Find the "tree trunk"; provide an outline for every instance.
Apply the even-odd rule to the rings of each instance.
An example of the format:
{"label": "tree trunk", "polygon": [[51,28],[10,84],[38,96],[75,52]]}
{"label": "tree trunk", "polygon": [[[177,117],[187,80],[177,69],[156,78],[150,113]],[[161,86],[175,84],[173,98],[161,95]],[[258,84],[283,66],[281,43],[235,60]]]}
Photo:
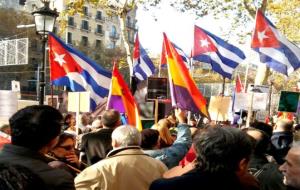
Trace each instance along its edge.
{"label": "tree trunk", "polygon": [[[130,48],[128,40],[128,33],[126,29],[126,27],[125,20],[127,15],[126,12],[122,12],[124,13],[118,15],[119,21],[120,23],[121,37],[124,43],[124,47],[126,51],[126,57],[128,65],[129,66],[130,76],[132,76],[133,72],[133,63],[132,61]],[[130,82],[131,84],[131,80],[130,78]]]}

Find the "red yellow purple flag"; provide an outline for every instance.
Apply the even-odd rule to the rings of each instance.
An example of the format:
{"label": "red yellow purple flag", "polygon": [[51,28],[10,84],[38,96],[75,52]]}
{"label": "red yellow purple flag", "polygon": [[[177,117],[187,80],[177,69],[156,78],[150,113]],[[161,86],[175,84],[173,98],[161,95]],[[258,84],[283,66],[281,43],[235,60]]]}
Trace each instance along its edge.
{"label": "red yellow purple flag", "polygon": [[172,104],[173,107],[176,107],[196,113],[200,113],[209,119],[209,114],[206,105],[206,101],[205,99],[197,87],[188,70],[183,61],[182,57],[178,53],[175,48],[172,44],[168,39],[164,32],[164,50],[167,62],[168,72],[169,75],[170,89]]}
{"label": "red yellow purple flag", "polygon": [[113,68],[112,75],[112,80],[110,88],[110,90],[108,98],[107,109],[115,109],[119,111],[121,113],[125,114],[126,118],[128,124],[135,126],[138,130],[142,131],[142,126],[139,114],[134,98],[131,93],[131,92],[123,78],[119,72],[116,64],[115,63]]}

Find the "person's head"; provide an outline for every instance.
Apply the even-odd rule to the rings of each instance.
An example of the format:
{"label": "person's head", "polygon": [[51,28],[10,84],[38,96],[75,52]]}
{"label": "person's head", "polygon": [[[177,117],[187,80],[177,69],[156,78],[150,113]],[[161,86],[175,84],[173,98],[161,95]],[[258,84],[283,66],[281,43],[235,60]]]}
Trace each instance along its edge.
{"label": "person's head", "polygon": [[249,160],[252,148],[251,138],[246,134],[238,129],[234,128],[222,127],[210,127],[200,132],[194,137],[194,144],[196,152],[199,170],[200,169],[204,171],[213,173],[216,172],[240,172],[244,173],[247,172]]}
{"label": "person's head", "polygon": [[66,158],[64,157],[70,154],[70,153],[74,153],[75,149],[75,139],[74,135],[73,135],[69,133],[62,133],[59,137],[58,143],[56,145],[52,150],[51,152],[53,153],[55,157],[60,158]]}
{"label": "person's head", "polygon": [[159,133],[158,131],[154,129],[149,129],[150,128],[146,129],[143,129],[141,132],[142,138],[141,147],[144,149],[154,149],[159,143]]}
{"label": "person's head", "polygon": [[74,115],[75,114],[69,113],[64,117],[64,126],[65,124],[66,128],[73,127],[76,125],[76,119]]}
{"label": "person's head", "polygon": [[112,109],[108,110],[106,110],[103,114],[101,120],[104,127],[109,128],[114,128],[120,125],[121,125],[120,115],[119,111]]}
{"label": "person's head", "polygon": [[251,123],[249,128],[245,128],[246,133],[255,139],[255,143],[254,152],[256,154],[265,154],[268,150],[269,149],[271,144],[272,128],[271,126],[265,123],[261,122],[253,122],[255,123]]}
{"label": "person's head", "polygon": [[0,163],[0,189],[11,190],[20,190],[20,189],[24,190],[43,189],[47,189],[46,185],[40,177],[27,168],[19,165],[13,165],[6,163]]}
{"label": "person's head", "polygon": [[60,133],[63,117],[61,113],[56,109],[50,106],[44,105],[37,105],[33,106],[29,106],[22,109],[17,112],[9,119],[9,123],[11,128],[11,141],[13,145],[23,146],[36,151],[40,151],[43,148],[48,147],[50,151],[50,149],[54,147],[57,142],[57,139]]}
{"label": "person's head", "polygon": [[157,124],[154,124],[152,128],[158,130],[161,141],[161,145],[165,146],[169,146],[173,144],[174,140],[169,130],[170,127],[171,129],[172,123],[167,119],[160,119]]}
{"label": "person's head", "polygon": [[119,127],[118,127],[113,131],[112,136],[112,144],[113,148],[123,147],[134,146],[140,146],[141,144],[141,134],[135,127],[128,125],[123,125]]}
{"label": "person's head", "polygon": [[296,189],[300,189],[300,177],[299,179],[300,173],[300,144],[299,142],[295,142],[292,147],[289,151],[285,159],[286,159],[285,163],[279,167],[279,170],[283,173],[284,177],[284,181],[283,181],[285,185],[296,188]]}
{"label": "person's head", "polygon": [[91,113],[85,113],[81,115],[81,124],[84,126],[86,126],[92,123],[92,118]]}
{"label": "person's head", "polygon": [[281,132],[281,131],[292,132],[293,130],[293,121],[286,119],[281,119],[277,121],[274,127],[274,131]]}

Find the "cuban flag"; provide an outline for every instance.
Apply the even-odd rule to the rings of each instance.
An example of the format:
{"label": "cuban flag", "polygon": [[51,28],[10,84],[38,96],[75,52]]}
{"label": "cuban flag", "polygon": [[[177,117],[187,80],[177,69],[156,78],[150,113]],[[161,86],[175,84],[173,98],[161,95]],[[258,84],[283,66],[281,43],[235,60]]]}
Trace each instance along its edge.
{"label": "cuban flag", "polygon": [[213,70],[218,73],[224,77],[231,79],[235,68],[246,58],[243,52],[238,48],[226,42],[222,39],[203,29],[195,25],[194,32],[194,47],[192,51],[192,56],[194,60],[211,64]]}
{"label": "cuban flag", "polygon": [[91,111],[94,111],[97,105],[102,101],[104,97],[108,96],[111,80],[112,74],[104,69],[99,65],[91,60],[80,52],[70,46],[66,44],[52,33],[50,33],[48,42],[49,48],[50,77],[50,79],[53,85],[61,86],[65,86],[69,87],[73,91],[86,91],[90,92]]}
{"label": "cuban flag", "polygon": [[300,67],[300,48],[299,48],[291,42],[286,39],[267,18],[263,14],[262,12],[258,10],[256,16],[256,24],[252,39],[251,47],[260,54],[260,62],[267,64],[267,66],[278,72],[279,72],[288,76],[291,73]]}
{"label": "cuban flag", "polygon": [[155,67],[151,60],[148,56],[146,51],[145,50],[141,45],[139,41],[138,34],[136,34],[135,42],[134,46],[133,55],[133,76],[134,76],[140,81],[146,80],[147,78],[155,73]]}

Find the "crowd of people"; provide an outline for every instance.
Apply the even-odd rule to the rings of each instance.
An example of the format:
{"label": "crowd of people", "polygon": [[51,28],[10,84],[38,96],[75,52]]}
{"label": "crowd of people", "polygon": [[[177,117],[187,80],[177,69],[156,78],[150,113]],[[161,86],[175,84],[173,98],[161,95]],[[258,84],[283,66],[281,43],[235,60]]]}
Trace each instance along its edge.
{"label": "crowd of people", "polygon": [[223,125],[188,122],[185,110],[175,109],[173,114],[162,119],[149,128],[138,131],[136,127],[123,123],[119,112],[113,109],[107,110],[94,119],[90,113],[84,113],[77,128],[74,115],[70,113],[64,116],[52,106],[29,106],[18,111],[9,120],[9,124],[2,128],[1,132],[9,135],[9,141],[2,146],[0,152],[0,189],[17,190],[42,189],[69,190],[74,189],[133,190],[167,190],[186,189],[217,190],[221,189],[236,190],[277,190],[300,189],[300,142],[293,121],[286,119],[280,119],[273,125],[261,122],[254,122],[247,128],[239,128],[229,125]]}

